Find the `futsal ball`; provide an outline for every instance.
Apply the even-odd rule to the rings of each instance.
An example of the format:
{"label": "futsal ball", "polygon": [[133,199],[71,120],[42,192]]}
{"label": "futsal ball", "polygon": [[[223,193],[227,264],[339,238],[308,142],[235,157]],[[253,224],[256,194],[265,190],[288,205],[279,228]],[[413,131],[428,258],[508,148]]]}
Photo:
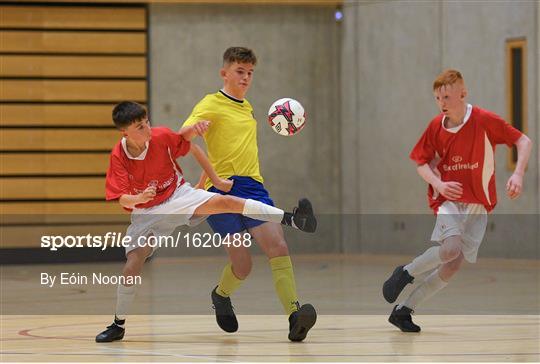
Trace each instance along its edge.
{"label": "futsal ball", "polygon": [[303,106],[296,100],[289,98],[283,98],[274,102],[271,106],[268,113],[268,121],[273,130],[277,133],[284,136],[292,136],[301,130],[305,124],[305,112]]}

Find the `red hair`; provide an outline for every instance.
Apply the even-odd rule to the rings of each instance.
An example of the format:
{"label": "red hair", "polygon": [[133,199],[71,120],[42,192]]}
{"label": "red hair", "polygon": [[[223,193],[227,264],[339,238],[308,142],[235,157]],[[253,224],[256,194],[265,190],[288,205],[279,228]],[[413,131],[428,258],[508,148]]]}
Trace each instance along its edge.
{"label": "red hair", "polygon": [[433,91],[437,90],[444,86],[448,86],[459,82],[463,84],[464,82],[462,74],[458,71],[453,69],[447,69],[437,76],[433,84]]}

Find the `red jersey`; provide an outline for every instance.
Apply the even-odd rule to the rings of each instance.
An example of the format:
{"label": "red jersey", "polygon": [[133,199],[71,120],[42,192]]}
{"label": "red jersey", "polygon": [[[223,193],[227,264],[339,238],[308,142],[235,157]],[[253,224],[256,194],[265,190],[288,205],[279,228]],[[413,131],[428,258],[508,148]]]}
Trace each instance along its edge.
{"label": "red jersey", "polygon": [[[437,168],[441,174],[441,181],[453,181],[462,183],[463,193],[458,202],[483,204],[488,212],[495,207],[497,200],[495,181],[495,169],[494,152],[497,144],[507,144],[510,148],[523,134],[494,113],[475,106],[468,105],[463,124],[457,127],[448,129],[443,125],[444,119],[444,114],[440,114],[433,119],[410,154],[410,158],[419,165],[430,163],[437,154],[440,158]],[[430,185],[428,189],[428,195],[429,205],[436,213],[439,206],[448,199],[439,194],[434,195],[434,188]]]}
{"label": "red jersey", "polygon": [[106,177],[106,200],[113,200],[118,199],[124,194],[136,195],[144,191],[148,186],[156,186],[156,195],[154,199],[146,203],[137,205],[136,208],[146,208],[160,204],[171,196],[179,185],[184,183],[181,167],[175,162],[178,157],[186,155],[190,149],[190,142],[186,140],[180,135],[165,127],[153,127],[151,131],[151,139],[147,144],[146,150],[137,157],[132,157],[127,150],[125,137],[116,144],[111,153],[109,166]]}

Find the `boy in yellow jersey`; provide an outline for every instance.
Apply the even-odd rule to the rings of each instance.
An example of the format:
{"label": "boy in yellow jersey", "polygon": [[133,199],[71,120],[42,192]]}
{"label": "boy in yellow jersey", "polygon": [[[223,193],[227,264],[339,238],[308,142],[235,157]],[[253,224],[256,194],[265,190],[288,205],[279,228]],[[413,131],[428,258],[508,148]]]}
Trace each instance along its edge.
{"label": "boy in yellow jersey", "polygon": [[[231,191],[227,192],[216,189],[203,173],[199,185],[209,191],[253,199],[273,206],[273,202],[263,185],[263,179],[259,170],[258,152],[256,130],[257,123],[253,115],[253,108],[245,98],[250,85],[257,60],[252,50],[241,47],[231,47],[226,50],[223,56],[223,66],[220,72],[223,82],[223,88],[216,93],[205,96],[195,107],[183,127],[187,127],[195,124],[201,120],[210,120],[211,124],[204,137],[207,147],[209,159],[219,177],[234,181]],[[282,228],[279,224],[246,218],[238,214],[221,214],[208,217],[208,221],[213,230],[223,236],[247,230],[257,242],[269,259],[276,291],[285,311],[289,316],[289,341],[303,341],[316,320],[316,311],[310,303],[299,306],[292,265]],[[211,294],[218,324],[225,332],[235,332],[239,328],[231,303],[230,296],[242,283],[251,271],[252,263],[250,253],[246,247],[226,247],[230,262],[225,267],[218,285]],[[312,213],[312,207],[308,199],[301,199],[297,209]],[[316,225],[303,230],[315,230]]]}

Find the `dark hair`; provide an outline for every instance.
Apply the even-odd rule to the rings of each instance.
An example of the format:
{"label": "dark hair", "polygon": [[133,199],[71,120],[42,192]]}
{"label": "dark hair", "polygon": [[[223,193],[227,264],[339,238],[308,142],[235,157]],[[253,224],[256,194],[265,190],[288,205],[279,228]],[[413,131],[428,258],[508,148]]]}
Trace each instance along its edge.
{"label": "dark hair", "polygon": [[125,101],[116,105],[113,110],[112,113],[113,122],[118,129],[126,128],[133,123],[144,119],[147,115],[146,109],[141,105],[135,102],[129,101]]}
{"label": "dark hair", "polygon": [[257,59],[254,53],[251,49],[243,47],[229,47],[223,54],[223,65],[230,64],[235,62],[242,63],[250,63],[256,66]]}

